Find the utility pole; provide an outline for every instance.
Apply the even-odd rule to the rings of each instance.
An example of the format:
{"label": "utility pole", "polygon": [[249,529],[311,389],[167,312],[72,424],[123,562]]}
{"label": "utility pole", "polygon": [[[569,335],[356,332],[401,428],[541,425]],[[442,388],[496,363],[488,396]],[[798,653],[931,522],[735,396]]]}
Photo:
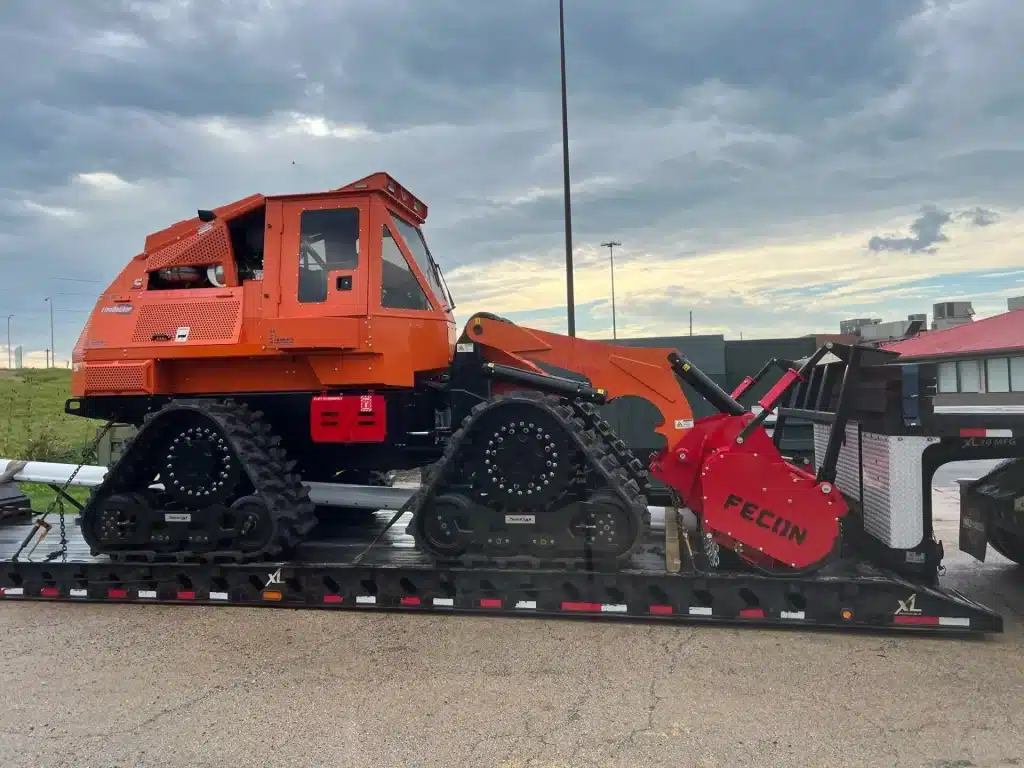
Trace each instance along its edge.
{"label": "utility pole", "polygon": [[571,204],[570,187],[567,106],[564,18],[564,0],[559,0],[559,26],[560,48],[562,125],[564,203],[567,294],[567,311],[568,333],[570,337],[575,337],[574,284],[572,244]]}
{"label": "utility pole", "polygon": [[52,297],[47,297],[43,300],[49,304],[50,314],[50,332],[51,340],[48,367],[54,365],[55,361],[54,334],[54,311]]}
{"label": "utility pole", "polygon": [[693,334],[693,313],[691,309],[689,312],[689,335],[692,336]]}
{"label": "utility pole", "polygon": [[604,247],[609,248],[610,261],[611,279],[612,318],[613,326],[613,340],[617,339],[616,312],[615,284],[614,277],[614,262],[613,249],[617,246],[621,246],[621,243],[616,241],[608,241],[601,244]]}
{"label": "utility pole", "polygon": [[7,346],[8,368],[13,370],[11,340],[11,319],[15,316],[12,314],[7,315]]}

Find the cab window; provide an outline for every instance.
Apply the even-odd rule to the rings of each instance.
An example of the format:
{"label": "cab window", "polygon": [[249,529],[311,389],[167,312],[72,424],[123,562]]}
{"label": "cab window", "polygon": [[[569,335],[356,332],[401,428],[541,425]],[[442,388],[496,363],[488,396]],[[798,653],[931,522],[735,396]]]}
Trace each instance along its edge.
{"label": "cab window", "polygon": [[392,212],[390,213],[396,228],[416,262],[418,268],[425,277],[430,288],[438,302],[444,303],[446,294],[442,287],[432,258],[420,228],[413,226]]}
{"label": "cab window", "polygon": [[427,310],[431,308],[426,295],[400,249],[388,226],[384,224],[382,235],[382,262],[381,307],[391,309]]}
{"label": "cab window", "polygon": [[300,220],[298,301],[305,303],[322,302],[327,300],[329,271],[355,271],[359,265],[359,233],[360,217],[358,208],[303,210]]}

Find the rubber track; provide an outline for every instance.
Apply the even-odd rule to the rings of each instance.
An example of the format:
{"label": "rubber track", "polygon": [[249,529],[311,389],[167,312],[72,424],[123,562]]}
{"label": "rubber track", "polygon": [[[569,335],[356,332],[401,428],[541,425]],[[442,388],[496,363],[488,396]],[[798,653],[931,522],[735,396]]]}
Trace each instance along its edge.
{"label": "rubber track", "polygon": [[[147,463],[147,439],[162,429],[163,423],[176,413],[189,412],[201,414],[227,440],[257,494],[267,503],[274,531],[263,548],[249,551],[227,550],[166,552],[153,550],[111,550],[106,552],[114,562],[246,562],[278,557],[294,547],[316,524],[315,505],[309,498],[309,491],[298,474],[292,472],[296,462],[288,460],[279,438],[262,419],[262,413],[234,400],[182,399],[172,402],[159,411],[147,415],[144,424],[126,444],[121,459],[111,467],[100,486],[96,487],[82,512],[82,533],[95,555],[101,552],[101,544],[92,537],[88,520],[95,512],[97,501],[113,494],[147,489],[153,474]],[[151,509],[152,515],[162,515],[162,510]],[[143,488],[136,479],[141,476]]]}
{"label": "rubber track", "polygon": [[572,404],[578,414],[587,424],[587,428],[595,431],[605,443],[628,474],[637,484],[639,492],[642,496],[646,497],[650,489],[649,471],[623,440],[617,436],[613,428],[601,415],[599,410],[594,404],[583,401],[577,401]]}
{"label": "rubber track", "polygon": [[599,472],[608,488],[613,489],[634,513],[635,536],[631,546],[614,559],[617,565],[625,564],[639,548],[650,525],[650,513],[638,482],[621,463],[616,449],[609,438],[600,434],[600,424],[608,425],[589,404],[534,392],[519,391],[495,396],[474,407],[448,442],[444,454],[429,470],[426,481],[410,500],[407,509],[413,513],[405,532],[414,538],[417,549],[436,562],[471,567],[486,565],[502,568],[555,568],[570,569],[589,568],[593,561],[586,556],[574,557],[524,555],[511,555],[499,553],[469,552],[457,557],[443,557],[431,552],[418,531],[418,516],[427,500],[433,496],[435,488],[455,464],[459,452],[476,422],[485,412],[508,402],[526,400],[545,410],[560,422],[585,456],[585,465]]}

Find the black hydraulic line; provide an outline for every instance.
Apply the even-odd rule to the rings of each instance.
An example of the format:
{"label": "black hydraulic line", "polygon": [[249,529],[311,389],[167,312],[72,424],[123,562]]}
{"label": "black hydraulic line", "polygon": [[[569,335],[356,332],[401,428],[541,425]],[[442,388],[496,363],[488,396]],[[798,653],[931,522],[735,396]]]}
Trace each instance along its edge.
{"label": "black hydraulic line", "polygon": [[726,392],[703,372],[684,357],[675,352],[671,352],[668,356],[669,362],[677,376],[690,385],[704,398],[721,412],[736,416],[746,413],[746,409]]}
{"label": "black hydraulic line", "polygon": [[504,382],[524,385],[541,392],[580,399],[599,404],[607,403],[607,395],[605,391],[593,388],[584,383],[561,377],[527,371],[518,368],[492,363],[486,363],[483,367],[483,373],[490,377]]}

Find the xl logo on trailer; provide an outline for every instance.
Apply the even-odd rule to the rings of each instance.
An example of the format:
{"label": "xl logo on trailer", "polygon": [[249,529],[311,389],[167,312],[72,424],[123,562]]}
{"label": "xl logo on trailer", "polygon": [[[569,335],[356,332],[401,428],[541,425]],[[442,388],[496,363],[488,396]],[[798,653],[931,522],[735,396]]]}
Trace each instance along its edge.
{"label": "xl logo on trailer", "polygon": [[274,572],[270,574],[265,586],[266,587],[273,585],[283,585],[284,583],[281,574],[281,567]]}
{"label": "xl logo on trailer", "polygon": [[906,614],[909,615],[918,615],[922,613],[922,610],[916,607],[916,593],[912,593],[910,597],[905,601],[897,599],[899,606],[894,615]]}

